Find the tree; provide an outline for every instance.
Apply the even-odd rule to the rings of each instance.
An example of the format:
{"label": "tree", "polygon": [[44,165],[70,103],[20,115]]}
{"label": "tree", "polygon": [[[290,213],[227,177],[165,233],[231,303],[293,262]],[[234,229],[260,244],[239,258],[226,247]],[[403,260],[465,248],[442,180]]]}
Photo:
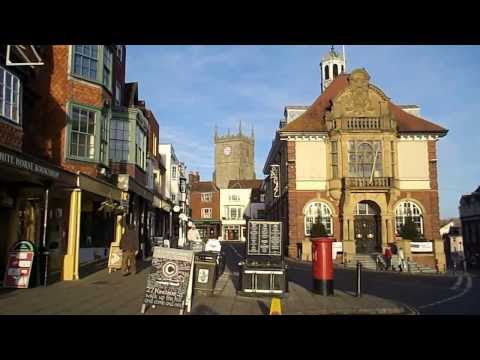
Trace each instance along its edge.
{"label": "tree", "polygon": [[312,224],[310,234],[311,238],[318,237],[325,237],[329,236],[329,235],[324,225],[321,221],[321,218],[317,218],[315,223]]}
{"label": "tree", "polygon": [[416,225],[413,221],[411,217],[407,217],[405,220],[405,224],[401,226],[399,234],[403,239],[405,239],[413,241],[417,241],[421,240],[421,235]]}

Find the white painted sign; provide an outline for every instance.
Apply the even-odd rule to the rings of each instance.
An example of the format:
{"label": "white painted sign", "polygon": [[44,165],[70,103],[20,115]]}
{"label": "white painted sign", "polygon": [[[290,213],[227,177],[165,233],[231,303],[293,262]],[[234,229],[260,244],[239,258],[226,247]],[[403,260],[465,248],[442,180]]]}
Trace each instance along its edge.
{"label": "white painted sign", "polygon": [[342,252],[343,252],[343,242],[333,242],[332,245],[332,258],[335,259],[336,259],[337,253]]}
{"label": "white painted sign", "polygon": [[433,244],[430,240],[429,242],[411,242],[410,244],[412,253],[429,253],[433,252]]}

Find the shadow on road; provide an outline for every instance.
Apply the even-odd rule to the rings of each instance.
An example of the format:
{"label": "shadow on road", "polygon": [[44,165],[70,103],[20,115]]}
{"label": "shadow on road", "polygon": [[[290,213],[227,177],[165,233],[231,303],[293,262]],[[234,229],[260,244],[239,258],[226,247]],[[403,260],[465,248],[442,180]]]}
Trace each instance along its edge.
{"label": "shadow on road", "polygon": [[215,311],[210,307],[206,305],[202,304],[192,309],[191,315],[219,315],[219,313]]}

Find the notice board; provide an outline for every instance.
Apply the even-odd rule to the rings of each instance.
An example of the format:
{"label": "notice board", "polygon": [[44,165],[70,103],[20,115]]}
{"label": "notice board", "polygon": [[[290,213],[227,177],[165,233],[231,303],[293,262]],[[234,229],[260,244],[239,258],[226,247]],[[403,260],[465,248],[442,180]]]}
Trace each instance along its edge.
{"label": "notice board", "polygon": [[183,309],[185,306],[190,307],[194,259],[194,252],[190,250],[177,249],[158,247],[154,247],[151,271],[147,278],[147,284],[143,303],[147,305],[173,307]]}
{"label": "notice board", "polygon": [[256,221],[250,221],[248,224],[247,251],[248,256],[275,256],[282,257],[282,222]]}

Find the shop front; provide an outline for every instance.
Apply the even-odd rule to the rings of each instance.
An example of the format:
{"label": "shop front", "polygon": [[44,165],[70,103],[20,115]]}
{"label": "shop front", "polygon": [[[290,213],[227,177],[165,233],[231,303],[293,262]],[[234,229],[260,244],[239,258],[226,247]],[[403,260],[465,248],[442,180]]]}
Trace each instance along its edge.
{"label": "shop front", "polygon": [[221,229],[221,222],[217,220],[193,220],[193,222],[198,230],[202,239],[206,241],[209,239],[217,239],[221,234],[220,227]]}
{"label": "shop front", "polygon": [[227,224],[223,223],[222,228],[222,236],[223,240],[236,241],[246,241],[247,234],[246,233],[246,226],[244,221],[243,223],[241,223]]}
{"label": "shop front", "polygon": [[0,147],[0,281],[3,281],[8,251],[19,241],[28,241],[34,245],[35,253],[30,282],[30,286],[35,286],[45,282],[45,268],[48,273],[47,279],[53,276],[58,278],[62,268],[62,259],[66,248],[67,230],[65,212],[67,206],[68,192],[74,185],[76,176],[44,161],[25,154]]}
{"label": "shop front", "polygon": [[122,202],[122,191],[109,183],[81,173],[77,175],[77,186],[69,193],[70,197],[68,223],[68,243],[67,252],[64,258],[63,280],[76,280],[90,273],[106,267],[110,243],[119,241],[118,228],[121,224],[122,216],[117,210]]}

